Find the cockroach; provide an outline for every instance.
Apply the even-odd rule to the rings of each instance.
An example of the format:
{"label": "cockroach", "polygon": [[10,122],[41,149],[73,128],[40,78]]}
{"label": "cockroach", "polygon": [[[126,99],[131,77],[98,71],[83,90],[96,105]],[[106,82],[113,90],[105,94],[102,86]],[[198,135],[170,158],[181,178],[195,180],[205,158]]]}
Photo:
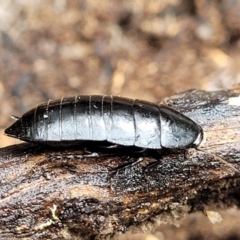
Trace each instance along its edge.
{"label": "cockroach", "polygon": [[159,105],[142,100],[132,99],[116,96],[105,96],[93,95],[91,96],[80,96],[65,98],[41,104],[27,112],[21,117],[12,117],[16,120],[14,124],[5,130],[6,135],[17,138],[24,141],[41,143],[49,145],[61,146],[65,143],[75,146],[78,142],[87,141],[106,141],[112,144],[127,146],[133,146],[146,149],[160,149],[164,148],[171,149],[185,149],[199,146],[203,139],[203,130],[198,124],[186,116],[167,106],[163,105]]}
{"label": "cockroach", "polygon": [[223,159],[210,153],[198,149],[203,140],[203,130],[200,125],[181,113],[167,106],[156,104],[142,100],[132,99],[116,96],[85,95],[81,95],[48,102],[41,104],[25,113],[20,117],[11,116],[16,121],[10,127],[5,130],[5,135],[25,141],[54,146],[76,145],[84,141],[95,141],[100,142],[107,141],[109,144],[138,147],[144,149],[154,149],[159,150],[164,148],[169,149],[183,149],[194,148],[211,155],[234,170],[238,172],[237,169]]}

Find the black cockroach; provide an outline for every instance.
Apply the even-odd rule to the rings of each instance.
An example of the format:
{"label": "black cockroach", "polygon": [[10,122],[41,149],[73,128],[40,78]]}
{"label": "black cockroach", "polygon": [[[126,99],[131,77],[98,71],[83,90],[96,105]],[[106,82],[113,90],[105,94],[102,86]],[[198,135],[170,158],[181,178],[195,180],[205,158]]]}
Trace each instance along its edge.
{"label": "black cockroach", "polygon": [[[90,96],[80,96],[65,98],[53,101],[50,100],[25,113],[21,118],[12,116],[13,119],[16,120],[14,124],[5,130],[6,135],[20,139],[24,141],[40,143],[47,145],[61,146],[66,145],[75,145],[83,141],[106,141],[112,144],[127,146],[134,146],[145,149],[160,149],[164,148],[171,149],[187,149],[192,147],[197,148],[201,143],[203,139],[203,130],[199,125],[189,118],[173,109],[164,105],[159,105],[142,100],[132,99],[115,96],[105,96],[94,95]],[[210,153],[200,150],[211,155],[237,172],[237,169],[223,159]]]}
{"label": "black cockroach", "polygon": [[5,130],[6,135],[30,142],[35,142],[50,145],[61,146],[65,144],[75,145],[81,141],[106,141],[112,144],[127,146],[134,146],[149,149],[159,149],[163,148],[174,149],[185,149],[199,146],[203,139],[203,131],[201,127],[189,118],[167,106],[156,104],[141,100],[136,100],[115,96],[105,96],[94,95],[90,96],[79,96],[66,98],[41,104],[27,112],[21,118],[13,117],[17,120],[14,124]]}

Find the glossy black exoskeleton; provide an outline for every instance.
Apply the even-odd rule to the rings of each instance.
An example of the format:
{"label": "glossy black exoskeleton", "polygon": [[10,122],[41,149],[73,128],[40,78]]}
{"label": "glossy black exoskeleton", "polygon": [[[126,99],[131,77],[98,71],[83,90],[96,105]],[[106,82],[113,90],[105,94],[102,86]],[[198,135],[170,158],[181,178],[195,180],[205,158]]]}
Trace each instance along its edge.
{"label": "glossy black exoskeleton", "polygon": [[64,143],[75,145],[80,141],[106,141],[112,144],[127,146],[133,146],[150,149],[159,149],[163,148],[174,149],[184,149],[192,147],[197,147],[201,142],[203,138],[203,130],[199,125],[184,115],[166,106],[156,104],[141,100],[136,100],[114,96],[104,96],[94,95],[92,96],[80,96],[65,98],[54,101],[49,101],[40,105],[24,114],[21,118],[18,118],[14,124],[5,130],[6,135],[30,142],[44,143],[50,145],[60,146]]}

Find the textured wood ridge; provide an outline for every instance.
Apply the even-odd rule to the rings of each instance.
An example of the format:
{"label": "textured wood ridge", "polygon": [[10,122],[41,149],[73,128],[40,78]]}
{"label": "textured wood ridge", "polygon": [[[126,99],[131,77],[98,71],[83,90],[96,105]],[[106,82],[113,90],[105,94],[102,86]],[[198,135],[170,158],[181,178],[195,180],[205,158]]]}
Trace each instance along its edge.
{"label": "textured wood ridge", "polygon": [[191,212],[219,208],[225,208],[235,205],[240,207],[240,97],[240,89],[228,90],[230,91],[210,92],[193,90],[178,94],[164,100],[166,104],[189,116],[203,127],[205,134],[205,140],[199,150],[193,149],[173,152],[165,151],[158,155],[155,151],[135,153],[130,148],[110,149],[102,149],[95,146],[82,146],[72,149],[49,149],[43,146],[39,146],[26,143],[0,149],[0,195],[0,239],[7,239],[19,238],[34,239],[106,239],[134,227],[141,227],[148,228],[162,222],[174,222]]}

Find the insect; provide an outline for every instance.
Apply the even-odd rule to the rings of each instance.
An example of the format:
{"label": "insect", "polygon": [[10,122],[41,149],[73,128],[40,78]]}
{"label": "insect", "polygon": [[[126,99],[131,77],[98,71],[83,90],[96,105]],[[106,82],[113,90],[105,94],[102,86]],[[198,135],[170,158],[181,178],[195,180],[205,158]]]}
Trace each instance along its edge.
{"label": "insect", "polygon": [[201,127],[191,119],[167,106],[154,104],[146,101],[115,96],[105,96],[93,95],[91,96],[76,96],[53,101],[50,100],[46,103],[41,104],[27,112],[21,118],[15,117],[15,123],[5,130],[5,134],[28,142],[35,142],[50,145],[61,146],[67,143],[71,145],[75,145],[82,141],[106,141],[112,144],[127,146],[134,146],[149,149],[160,149],[164,148],[173,149],[185,149],[199,146],[203,139],[203,131]]}

